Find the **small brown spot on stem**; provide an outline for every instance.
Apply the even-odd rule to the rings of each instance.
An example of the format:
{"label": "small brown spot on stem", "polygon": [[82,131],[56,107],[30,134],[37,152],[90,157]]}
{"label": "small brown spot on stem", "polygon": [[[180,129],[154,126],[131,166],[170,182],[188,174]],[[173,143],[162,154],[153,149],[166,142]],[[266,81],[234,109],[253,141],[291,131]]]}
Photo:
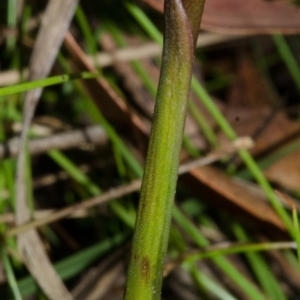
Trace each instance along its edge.
{"label": "small brown spot on stem", "polygon": [[147,257],[143,257],[141,262],[141,266],[142,276],[145,277],[146,280],[148,280],[150,276],[150,265],[149,258]]}

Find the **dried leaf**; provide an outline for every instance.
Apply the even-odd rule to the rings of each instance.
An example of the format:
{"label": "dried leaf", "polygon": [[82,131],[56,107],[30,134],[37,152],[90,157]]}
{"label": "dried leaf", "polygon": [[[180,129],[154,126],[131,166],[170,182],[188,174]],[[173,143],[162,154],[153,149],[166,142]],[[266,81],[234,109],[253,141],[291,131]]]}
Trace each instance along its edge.
{"label": "dried leaf", "polygon": [[277,101],[268,82],[263,75],[256,67],[254,61],[251,59],[249,54],[243,51],[239,56],[236,64],[237,68],[233,70],[236,79],[235,79],[233,84],[230,88],[228,94],[228,104],[235,106],[239,106],[239,105],[251,107],[276,106]]}
{"label": "dried leaf", "polygon": [[[289,1],[275,1],[253,0],[210,0],[206,3],[202,20],[201,29],[223,33],[253,34],[274,33],[296,34],[300,32],[300,8],[294,5]],[[142,0],[154,8],[162,12],[163,10],[163,0]]]}
{"label": "dried leaf", "polygon": [[268,204],[268,203],[262,201],[229,178],[221,172],[214,168],[206,166],[208,167],[202,167],[191,171],[182,177],[186,185],[190,187],[196,194],[200,194],[203,199],[220,208],[226,210],[231,214],[235,214],[240,219],[244,221],[246,220],[256,224],[260,221],[260,224],[268,225],[283,231],[285,227],[282,221]]}
{"label": "dried leaf", "polygon": [[281,186],[287,189],[296,191],[300,191],[300,149],[299,149],[276,162],[267,168],[264,173],[269,180],[275,182]]}
{"label": "dried leaf", "polygon": [[[299,122],[289,120],[284,113],[278,112],[273,116],[271,122],[265,125],[265,121],[272,113],[272,109],[267,106],[262,107],[232,106],[227,106],[223,113],[232,125],[238,136],[255,136],[255,147],[250,151],[254,155],[260,155],[267,152],[272,148],[277,147],[286,141],[290,139],[300,131],[300,127]],[[225,143],[226,139],[223,134],[220,134],[221,143]]]}

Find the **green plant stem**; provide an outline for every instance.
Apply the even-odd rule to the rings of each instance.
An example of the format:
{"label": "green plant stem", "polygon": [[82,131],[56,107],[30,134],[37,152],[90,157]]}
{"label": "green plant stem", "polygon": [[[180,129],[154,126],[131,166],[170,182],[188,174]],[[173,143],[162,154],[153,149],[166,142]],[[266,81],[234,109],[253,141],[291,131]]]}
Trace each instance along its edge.
{"label": "green plant stem", "polygon": [[[125,5],[128,10],[145,30],[153,40],[157,43],[162,46],[163,44],[162,36],[158,29],[154,26],[148,18],[146,14],[137,6],[129,2],[125,2]],[[202,113],[194,103],[190,101],[189,106],[190,111],[197,124],[203,133],[203,134],[212,146],[215,147],[219,144],[218,143],[217,137],[213,130]],[[197,31],[194,33],[198,33],[198,29]],[[194,89],[193,84],[192,87]]]}
{"label": "green plant stem", "polygon": [[[164,260],[167,249],[173,203],[175,191],[180,153],[190,85],[195,41],[194,30],[196,25],[198,30],[203,7],[204,1],[192,1],[166,0],[165,5],[165,24],[166,24],[162,65],[157,97],[149,143],[148,151],[140,198],[127,281],[125,295],[125,300],[142,299],[160,299]],[[198,18],[198,25],[195,19],[195,14]],[[192,7],[194,12],[190,14]]]}

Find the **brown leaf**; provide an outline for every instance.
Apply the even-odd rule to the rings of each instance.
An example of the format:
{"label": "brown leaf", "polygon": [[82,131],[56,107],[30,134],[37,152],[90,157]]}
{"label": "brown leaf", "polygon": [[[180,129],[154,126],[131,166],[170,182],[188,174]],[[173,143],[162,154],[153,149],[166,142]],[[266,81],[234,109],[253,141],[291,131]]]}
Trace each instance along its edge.
{"label": "brown leaf", "polygon": [[[104,78],[99,78],[95,80],[87,80],[83,82],[84,86],[96,105],[106,118],[121,127],[126,128],[130,127],[133,128],[138,140],[143,140],[148,134],[150,129],[146,127],[139,117],[131,111],[125,102],[114,90]],[[71,33],[67,33],[65,40],[65,44],[72,57],[75,68],[79,71],[83,71],[96,72],[95,67],[91,64],[89,60],[74,38]]]}
{"label": "brown leaf", "polygon": [[237,106],[239,105],[251,107],[275,106],[277,99],[274,99],[273,93],[267,81],[261,72],[259,72],[249,54],[243,52],[239,54],[236,65],[238,66],[233,71],[236,78],[233,84],[229,89],[227,102],[230,103],[228,104]]}
{"label": "brown leaf", "polygon": [[203,167],[193,170],[182,176],[182,179],[186,185],[192,189],[194,193],[199,194],[204,200],[208,201],[220,209],[225,209],[229,214],[234,214],[244,221],[252,221],[252,223],[258,223],[270,226],[284,231],[285,226],[281,220],[267,203],[262,201],[229,178],[221,172],[214,168],[207,166],[208,167]]}
{"label": "brown leaf", "polygon": [[264,173],[269,180],[275,182],[285,188],[290,190],[299,191],[300,187],[300,148],[294,152],[284,157],[267,168]]}
{"label": "brown leaf", "polygon": [[[272,110],[269,106],[259,107],[235,106],[227,106],[224,110],[224,114],[231,124],[238,136],[255,136],[255,147],[250,151],[254,155],[261,155],[274,148],[278,147],[288,140],[292,138],[299,133],[300,129],[299,122],[289,120],[284,113],[278,112],[273,116],[271,121],[267,124],[265,124],[265,120],[272,114]],[[222,132],[220,135],[222,145],[227,140]]]}
{"label": "brown leaf", "polygon": [[[208,0],[206,3],[202,20],[201,29],[223,33],[237,33],[250,34],[277,33],[294,34],[300,32],[300,8],[295,6],[290,1],[275,1],[253,0]],[[154,8],[162,12],[163,10],[163,0],[142,0]]]}

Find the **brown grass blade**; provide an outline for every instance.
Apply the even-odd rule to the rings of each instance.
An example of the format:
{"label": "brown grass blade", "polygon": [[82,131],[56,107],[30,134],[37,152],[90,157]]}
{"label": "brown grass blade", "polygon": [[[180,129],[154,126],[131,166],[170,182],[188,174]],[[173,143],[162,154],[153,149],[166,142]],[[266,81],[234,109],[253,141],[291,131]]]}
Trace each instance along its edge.
{"label": "brown grass blade", "polygon": [[[66,0],[62,2],[59,0],[51,0],[48,4],[46,9],[30,61],[29,68],[29,80],[41,79],[47,76],[52,66],[67,29],[68,28],[78,2],[77,0]],[[49,299],[57,300],[58,299],[73,299],[54,270],[50,261],[46,254],[42,243],[36,231],[32,230],[18,236],[18,246],[25,263],[31,273]],[[23,128],[20,141],[20,149],[17,160],[16,189],[16,221],[19,226],[30,219],[25,181],[26,143],[29,127],[37,104],[43,89],[36,89],[28,92],[25,97],[23,120]]]}
{"label": "brown grass blade", "polygon": [[[140,139],[145,141],[145,137],[147,136],[149,131],[139,117],[131,111],[123,99],[115,92],[104,78],[97,78],[99,79],[85,81],[83,84],[89,94],[93,100],[95,104],[108,120],[114,122],[115,125],[118,125],[122,128],[130,128],[130,130],[134,129],[136,137],[136,141]],[[76,69],[76,71],[83,71],[96,72],[96,70],[89,60],[87,56],[80,47],[72,35],[68,33],[65,40],[65,44],[71,55]]]}

